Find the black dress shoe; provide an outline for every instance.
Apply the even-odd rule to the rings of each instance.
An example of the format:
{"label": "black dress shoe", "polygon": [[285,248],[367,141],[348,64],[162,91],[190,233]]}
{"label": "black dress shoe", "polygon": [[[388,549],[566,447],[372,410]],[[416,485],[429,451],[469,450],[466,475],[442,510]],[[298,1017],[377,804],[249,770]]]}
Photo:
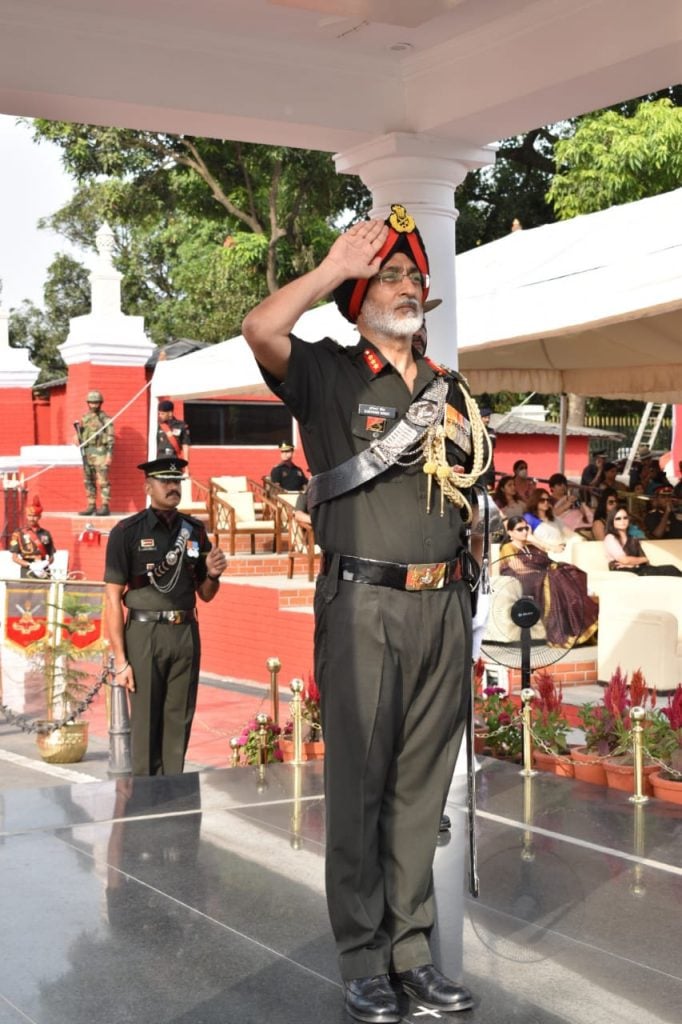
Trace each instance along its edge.
{"label": "black dress shoe", "polygon": [[79,516],[91,516],[95,515],[96,511],[95,505],[91,505],[86,509],[78,513]]}
{"label": "black dress shoe", "polygon": [[396,994],[391,985],[389,977],[385,974],[376,976],[359,978],[344,982],[345,998],[345,1006],[347,1011],[354,1019],[371,1024],[398,1024],[401,1018]]}
{"label": "black dress shoe", "polygon": [[442,814],[439,827],[439,831],[442,832],[450,830],[451,826],[451,818],[446,814]]}
{"label": "black dress shoe", "polygon": [[109,516],[110,512],[109,505],[104,505],[94,513],[97,516]]}
{"label": "black dress shoe", "polygon": [[455,1012],[469,1009],[473,1007],[474,1001],[470,992],[464,987],[449,980],[430,963],[407,971],[398,973],[397,977],[404,991],[428,1008],[438,1009],[447,1012]]}

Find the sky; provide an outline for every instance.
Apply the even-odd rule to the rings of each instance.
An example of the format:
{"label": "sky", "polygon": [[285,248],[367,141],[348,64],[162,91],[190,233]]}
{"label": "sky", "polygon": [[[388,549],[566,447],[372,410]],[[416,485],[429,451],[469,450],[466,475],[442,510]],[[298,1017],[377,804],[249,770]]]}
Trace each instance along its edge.
{"label": "sky", "polygon": [[0,115],[0,280],[3,286],[0,296],[0,306],[6,311],[18,307],[26,297],[42,308],[42,290],[48,266],[57,252],[67,252],[88,265],[91,259],[77,250],[57,234],[36,228],[39,218],[54,212],[68,200],[74,189],[73,180],[62,170],[60,149],[50,143],[34,144],[28,125],[18,125],[15,116]]}

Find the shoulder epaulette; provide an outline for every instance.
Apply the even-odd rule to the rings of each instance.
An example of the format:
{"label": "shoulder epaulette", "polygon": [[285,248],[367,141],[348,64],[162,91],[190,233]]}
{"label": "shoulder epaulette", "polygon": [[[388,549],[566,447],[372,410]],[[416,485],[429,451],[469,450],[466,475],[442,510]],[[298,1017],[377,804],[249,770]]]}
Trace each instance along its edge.
{"label": "shoulder epaulette", "polygon": [[147,513],[147,509],[145,509],[119,521],[118,526],[125,530],[138,523],[141,519],[145,517]]}
{"label": "shoulder epaulette", "polygon": [[201,520],[197,518],[184,513],[180,513],[180,517],[185,521],[195,527],[204,527],[205,529],[205,525]]}

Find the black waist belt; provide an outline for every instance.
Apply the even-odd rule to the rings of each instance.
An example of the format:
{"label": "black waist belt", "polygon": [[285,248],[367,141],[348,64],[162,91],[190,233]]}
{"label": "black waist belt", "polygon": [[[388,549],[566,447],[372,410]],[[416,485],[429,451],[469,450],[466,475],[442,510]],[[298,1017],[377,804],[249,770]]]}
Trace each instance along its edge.
{"label": "black waist belt", "polygon": [[181,624],[196,621],[197,617],[196,608],[185,610],[164,610],[158,611],[130,609],[128,613],[128,617],[136,621],[147,622],[160,622],[172,624]]}
{"label": "black waist belt", "polygon": [[[469,578],[463,565],[464,561],[461,556],[449,561],[429,563],[400,563],[388,562],[342,555],[338,559],[340,580],[388,587],[401,590],[414,591],[442,589],[450,583]],[[323,574],[327,574],[335,557],[326,552],[323,556],[321,570]]]}

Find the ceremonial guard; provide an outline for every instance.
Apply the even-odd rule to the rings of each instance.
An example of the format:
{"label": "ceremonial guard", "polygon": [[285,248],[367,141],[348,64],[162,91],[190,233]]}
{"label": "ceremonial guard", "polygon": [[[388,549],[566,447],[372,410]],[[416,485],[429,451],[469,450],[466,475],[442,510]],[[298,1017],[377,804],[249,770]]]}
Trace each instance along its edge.
{"label": "ceremonial guard", "polygon": [[[489,450],[478,410],[461,375],[424,358],[411,342],[421,325],[429,288],[429,261],[418,229],[404,206],[394,205],[389,220],[359,222],[339,237],[319,267],[268,297],[246,317],[242,330],[260,365],[265,380],[296,417],[312,476],[307,493],[316,538],[324,553],[315,596],[315,677],[321,692],[325,758],[327,895],[348,1013],[359,1021],[387,1024],[401,1020],[401,992],[436,1011],[452,1012],[472,1008],[471,992],[443,975],[432,962],[428,936],[433,924],[432,865],[439,828],[470,701],[471,659],[471,590],[478,572],[467,547],[471,487],[485,470]],[[299,316],[332,291],[341,312],[359,327],[360,343],[347,349],[327,338],[311,345],[291,333]]]}
{"label": "ceremonial guard", "polygon": [[301,492],[308,482],[305,474],[292,460],[294,448],[287,442],[282,442],[278,447],[281,454],[281,462],[272,469],[270,473],[271,481],[286,491]]}
{"label": "ceremonial guard", "polygon": [[49,572],[49,565],[53,562],[55,551],[53,540],[49,531],[39,525],[43,509],[37,494],[25,508],[26,524],[23,528],[12,533],[8,547],[12,555],[12,560],[21,567],[20,574],[22,578],[31,577],[38,578],[47,576]]}
{"label": "ceremonial guard", "polygon": [[174,404],[171,400],[165,399],[158,403],[157,458],[182,458],[187,461],[189,460],[189,450],[191,443],[189,428],[185,422],[178,419],[174,416]]}
{"label": "ceremonial guard", "polygon": [[[93,390],[87,394],[88,412],[74,424],[77,442],[80,446],[83,464],[85,489],[88,502],[88,507],[78,514],[85,516],[104,516],[110,514],[110,490],[109,473],[114,443],[114,422],[102,409],[103,397],[101,391]],[[98,510],[96,503],[98,486],[100,494],[101,505]]]}
{"label": "ceremonial guard", "polygon": [[177,513],[185,460],[162,458],[140,465],[151,507],[119,522],[111,531],[106,552],[105,574],[107,614],[114,661],[115,683],[126,686],[130,696],[133,775],[177,774],[182,772],[196,704],[200,662],[200,640],[195,598],[210,602],[218,593],[220,576],[226,565],[225,553],[211,544],[201,520]]}

